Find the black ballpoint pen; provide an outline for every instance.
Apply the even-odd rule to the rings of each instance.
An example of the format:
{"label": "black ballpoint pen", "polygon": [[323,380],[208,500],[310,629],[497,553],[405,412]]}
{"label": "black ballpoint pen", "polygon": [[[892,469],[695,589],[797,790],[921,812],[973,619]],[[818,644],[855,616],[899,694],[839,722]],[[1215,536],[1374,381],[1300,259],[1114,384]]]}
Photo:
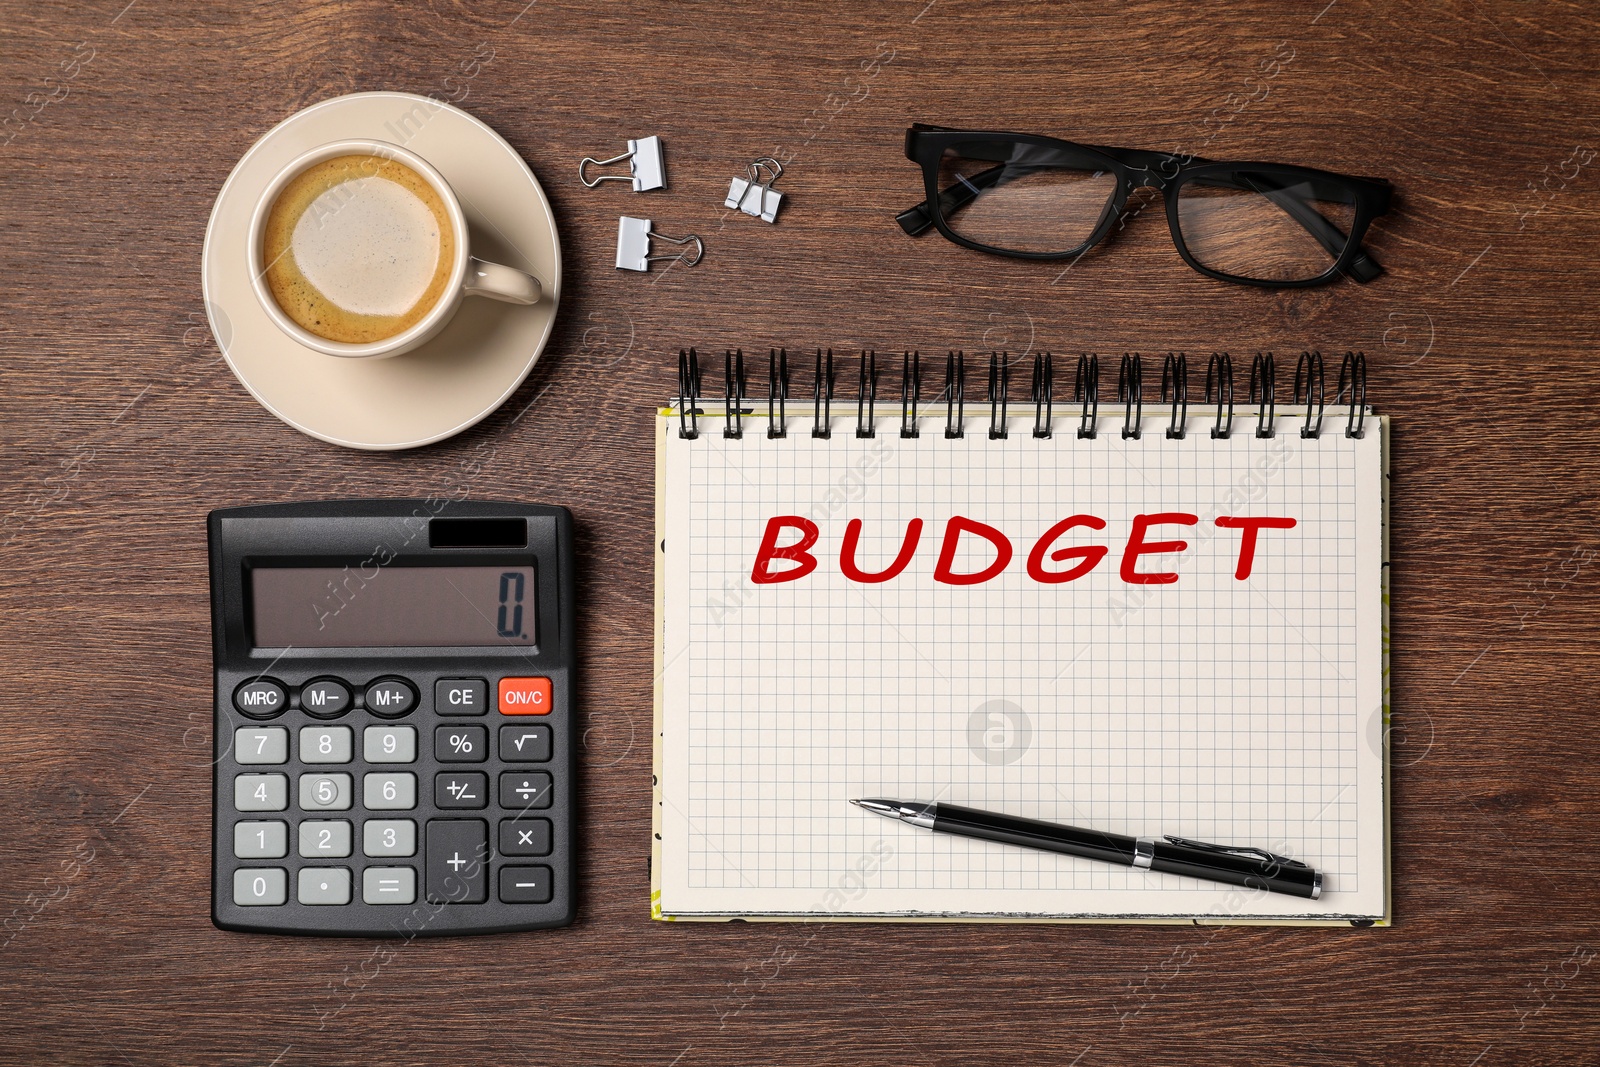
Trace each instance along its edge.
{"label": "black ballpoint pen", "polygon": [[851,803],[880,815],[934,831],[1067,854],[1140,869],[1171,873],[1313,899],[1321,896],[1322,874],[1304,863],[1257,848],[1217,845],[1167,835],[1159,840],[1067,826],[944,803],[855,798]]}

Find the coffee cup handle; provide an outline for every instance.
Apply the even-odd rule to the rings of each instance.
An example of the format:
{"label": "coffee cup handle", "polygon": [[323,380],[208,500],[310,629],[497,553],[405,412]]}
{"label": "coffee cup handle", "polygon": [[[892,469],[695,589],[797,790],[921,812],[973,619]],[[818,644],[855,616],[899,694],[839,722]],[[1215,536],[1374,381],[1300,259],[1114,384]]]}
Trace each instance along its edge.
{"label": "coffee cup handle", "polygon": [[521,305],[533,305],[541,299],[542,287],[538,279],[522,271],[506,266],[470,257],[463,286],[465,294],[486,297],[504,302]]}

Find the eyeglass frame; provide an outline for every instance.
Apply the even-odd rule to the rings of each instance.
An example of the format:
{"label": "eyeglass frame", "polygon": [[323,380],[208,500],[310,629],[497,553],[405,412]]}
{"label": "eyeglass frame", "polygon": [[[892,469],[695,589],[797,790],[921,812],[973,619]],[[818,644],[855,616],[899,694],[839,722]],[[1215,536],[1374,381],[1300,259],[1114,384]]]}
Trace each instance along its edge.
{"label": "eyeglass frame", "polygon": [[[895,216],[903,231],[914,238],[933,226],[950,242],[978,251],[1019,259],[1056,260],[1081,257],[1103,240],[1123,214],[1130,195],[1138,188],[1154,188],[1163,193],[1171,236],[1182,259],[1195,271],[1219,280],[1265,288],[1306,288],[1327,284],[1343,274],[1365,284],[1384,274],[1384,268],[1361,246],[1371,222],[1389,210],[1393,186],[1385,179],[1350,176],[1304,166],[1261,162],[1217,162],[1189,154],[1098,146],[1040,135],[950,128],[917,123],[905,131],[905,156],[923,170],[926,200]],[[1343,250],[1323,273],[1308,279],[1277,281],[1232,274],[1205,266],[1194,257],[1183,238],[1179,216],[1179,192],[1183,185],[1209,175],[1244,168],[1272,175],[1332,182],[1350,190],[1355,213]],[[952,189],[938,189],[940,164],[948,147],[981,140],[1006,141],[1049,148],[1064,148],[1096,157],[1117,182],[1093,231],[1084,242],[1065,252],[1023,252],[984,244],[955,233],[943,214]],[[1338,227],[1309,206],[1298,212],[1284,207],[1331,254],[1329,231],[1339,235]]]}

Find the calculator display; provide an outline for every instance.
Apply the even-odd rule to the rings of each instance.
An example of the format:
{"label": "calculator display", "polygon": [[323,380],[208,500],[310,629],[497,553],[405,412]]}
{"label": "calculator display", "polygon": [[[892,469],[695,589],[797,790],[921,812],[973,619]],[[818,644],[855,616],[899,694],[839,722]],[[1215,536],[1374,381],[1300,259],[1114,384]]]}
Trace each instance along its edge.
{"label": "calculator display", "polygon": [[380,647],[533,645],[535,638],[535,575],[529,566],[368,567],[254,567],[249,570],[254,641],[258,647],[279,648]]}

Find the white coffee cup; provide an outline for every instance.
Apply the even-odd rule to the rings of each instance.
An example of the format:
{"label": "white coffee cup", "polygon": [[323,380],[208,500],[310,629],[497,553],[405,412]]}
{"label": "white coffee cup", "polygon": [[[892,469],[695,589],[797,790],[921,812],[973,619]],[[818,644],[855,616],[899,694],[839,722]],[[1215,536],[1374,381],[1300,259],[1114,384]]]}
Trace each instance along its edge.
{"label": "white coffee cup", "polygon": [[[382,358],[398,355],[418,347],[439,333],[450,321],[467,295],[480,296],[515,304],[528,305],[538,303],[543,289],[539,280],[526,272],[471,256],[469,248],[469,233],[458,198],[439,172],[419,156],[399,146],[383,141],[356,139],[328,143],[306,152],[282,168],[260,195],[252,217],[247,247],[252,288],[264,310],[278,328],[302,345],[325,354],[348,358]],[[263,248],[267,221],[280,193],[291,180],[317,163],[344,155],[370,155],[393,160],[413,170],[433,188],[442,201],[455,235],[453,261],[443,295],[421,319],[400,333],[369,343],[349,343],[330,340],[311,333],[287,315],[275,300],[265,277]]]}

